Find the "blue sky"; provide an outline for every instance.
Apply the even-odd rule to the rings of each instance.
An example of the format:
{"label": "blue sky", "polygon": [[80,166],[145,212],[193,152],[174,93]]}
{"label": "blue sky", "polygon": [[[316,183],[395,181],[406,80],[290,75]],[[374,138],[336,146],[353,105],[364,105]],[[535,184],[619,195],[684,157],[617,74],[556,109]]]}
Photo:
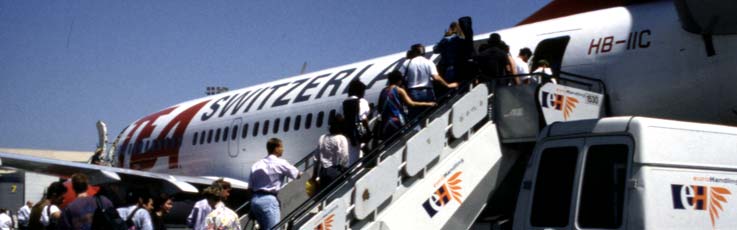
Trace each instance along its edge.
{"label": "blue sky", "polygon": [[375,1],[202,1],[78,0],[38,1],[0,0],[0,128],[0,147],[92,151],[97,143],[96,120],[107,122],[111,140],[127,125],[138,118],[180,102],[204,96],[206,86],[225,86],[234,89],[298,74],[303,63],[307,62],[309,72],[403,51],[412,43],[435,44],[450,22],[462,16],[473,16],[475,33],[484,33],[512,26],[549,2],[545,0]]}

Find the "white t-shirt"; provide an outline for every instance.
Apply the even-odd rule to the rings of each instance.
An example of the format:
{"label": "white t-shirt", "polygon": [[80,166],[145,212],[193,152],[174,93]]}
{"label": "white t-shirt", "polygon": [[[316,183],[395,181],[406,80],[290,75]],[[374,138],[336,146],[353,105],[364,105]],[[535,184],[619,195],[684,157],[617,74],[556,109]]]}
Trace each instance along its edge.
{"label": "white t-shirt", "polygon": [[53,216],[53,213],[62,211],[55,205],[48,205],[43,208],[40,221],[43,226],[48,226],[50,222],[49,223],[50,218],[48,214],[49,214],[48,210],[50,206],[51,208],[50,214],[51,213]]}
{"label": "white t-shirt", "polygon": [[[520,57],[514,57],[517,74],[528,74],[529,72],[529,70],[528,63],[524,62]],[[525,77],[521,78],[523,79],[527,79],[531,77],[529,76]]]}
{"label": "white t-shirt", "polygon": [[[550,76],[553,74],[551,68],[539,67],[532,73],[544,73]],[[555,84],[557,84],[557,81],[553,78],[551,78],[551,81]],[[536,77],[539,84],[541,82],[538,75],[538,77]]]}
{"label": "white t-shirt", "polygon": [[2,213],[1,215],[0,213],[0,230],[11,230],[9,229],[13,226],[12,219],[6,213]]}
{"label": "white t-shirt", "polygon": [[409,89],[420,88],[432,88],[432,75],[438,75],[437,69],[433,62],[429,60],[422,56],[419,56],[412,59],[405,61],[399,71],[404,74],[406,70],[405,83]]}
{"label": "white t-shirt", "polygon": [[153,230],[153,226],[150,214],[146,209],[142,208],[136,209],[138,205],[132,205],[134,206],[119,208],[117,210],[122,220],[127,220],[128,216],[132,211],[136,211],[131,218],[131,219],[135,226],[128,226],[133,227],[137,230]]}
{"label": "white t-shirt", "polygon": [[320,137],[318,147],[320,159],[323,168],[328,168],[336,165],[340,165],[347,168],[349,159],[348,158],[348,142],[347,138],[343,135],[333,135],[325,134]]}

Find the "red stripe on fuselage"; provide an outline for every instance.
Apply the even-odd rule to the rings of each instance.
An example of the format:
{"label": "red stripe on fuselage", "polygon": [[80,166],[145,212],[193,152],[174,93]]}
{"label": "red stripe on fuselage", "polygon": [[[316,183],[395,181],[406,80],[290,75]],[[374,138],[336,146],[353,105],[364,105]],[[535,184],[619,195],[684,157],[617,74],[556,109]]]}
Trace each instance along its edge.
{"label": "red stripe on fuselage", "polygon": [[572,15],[592,11],[614,7],[630,5],[658,1],[656,0],[624,0],[590,1],[568,0],[557,0],[547,4],[542,8],[515,25],[519,26],[548,20]]}

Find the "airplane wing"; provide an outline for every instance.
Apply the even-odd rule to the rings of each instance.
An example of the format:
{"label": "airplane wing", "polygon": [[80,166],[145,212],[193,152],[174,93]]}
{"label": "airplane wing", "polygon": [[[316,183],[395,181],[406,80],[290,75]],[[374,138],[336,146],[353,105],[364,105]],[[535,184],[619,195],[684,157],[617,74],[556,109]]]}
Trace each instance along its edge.
{"label": "airplane wing", "polygon": [[[162,189],[170,193],[182,192],[189,193],[195,193],[199,192],[197,186],[201,187],[209,185],[215,180],[220,179],[215,177],[198,177],[174,175],[136,170],[114,167],[72,162],[46,158],[1,152],[0,153],[0,166],[20,169],[37,173],[67,178],[76,173],[82,173],[88,175],[90,184],[95,185],[116,182],[145,183],[157,183],[162,185]],[[248,183],[230,178],[223,178],[230,182],[233,189],[244,190],[248,189]]]}

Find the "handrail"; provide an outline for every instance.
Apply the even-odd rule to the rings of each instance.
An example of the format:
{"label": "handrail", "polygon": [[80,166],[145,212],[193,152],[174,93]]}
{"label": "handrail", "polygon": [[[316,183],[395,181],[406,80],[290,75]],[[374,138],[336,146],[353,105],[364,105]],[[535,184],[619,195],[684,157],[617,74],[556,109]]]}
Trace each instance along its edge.
{"label": "handrail", "polygon": [[[386,142],[380,144],[360,160],[352,164],[346,171],[342,173],[330,184],[325,188],[331,188],[322,190],[308,199],[291,212],[284,217],[273,229],[278,229],[297,217],[301,216],[339,191],[345,186],[349,184],[347,179],[354,174],[354,171],[359,169],[367,163],[374,161],[381,156],[385,150],[395,148],[396,145],[400,144],[399,140],[409,134],[414,134],[414,127],[420,124],[428,118],[441,116],[443,113],[452,108],[453,104],[466,94],[464,93],[458,93],[453,96],[446,96],[440,99],[440,102],[436,108],[428,109],[422,112],[415,118],[406,123],[400,130],[388,138]],[[457,91],[464,92],[469,90],[469,86],[465,85]]]}

